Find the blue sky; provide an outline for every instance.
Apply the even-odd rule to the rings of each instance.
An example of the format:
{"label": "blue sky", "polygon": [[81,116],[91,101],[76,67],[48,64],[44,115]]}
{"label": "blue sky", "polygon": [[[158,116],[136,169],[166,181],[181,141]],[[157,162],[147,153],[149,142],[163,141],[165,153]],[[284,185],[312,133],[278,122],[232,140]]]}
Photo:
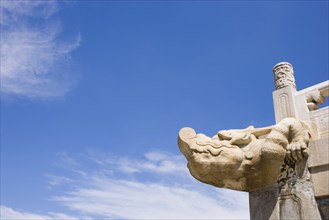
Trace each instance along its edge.
{"label": "blue sky", "polygon": [[1,1],[1,219],[102,219],[106,218],[127,219],[139,218],[168,219],[214,218],[219,219],[249,219],[248,194],[209,186],[192,179],[186,167],[186,163],[177,146],[177,135],[180,128],[188,126],[211,137],[221,129],[268,126],[274,123],[272,96],[274,89],[272,68],[277,62],[288,61],[294,66],[297,90],[328,80],[328,1],[60,1]]}

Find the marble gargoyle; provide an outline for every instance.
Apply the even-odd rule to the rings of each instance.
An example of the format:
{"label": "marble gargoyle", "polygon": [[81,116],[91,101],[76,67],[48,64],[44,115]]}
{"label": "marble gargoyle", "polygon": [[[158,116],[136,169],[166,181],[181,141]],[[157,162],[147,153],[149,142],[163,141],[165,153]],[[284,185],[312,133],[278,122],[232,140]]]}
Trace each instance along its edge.
{"label": "marble gargoyle", "polygon": [[202,182],[219,187],[232,189],[242,191],[248,191],[274,185],[276,184],[280,175],[282,165],[285,161],[289,161],[293,163],[303,160],[308,157],[307,149],[311,134],[309,126],[299,120],[292,118],[286,118],[277,124],[272,126],[261,128],[255,128],[251,126],[245,129],[237,130],[224,130],[220,131],[212,138],[206,136],[202,134],[198,134],[191,128],[182,128],[179,133],[178,140],[178,144],[181,151],[188,160],[188,167],[192,176]]}

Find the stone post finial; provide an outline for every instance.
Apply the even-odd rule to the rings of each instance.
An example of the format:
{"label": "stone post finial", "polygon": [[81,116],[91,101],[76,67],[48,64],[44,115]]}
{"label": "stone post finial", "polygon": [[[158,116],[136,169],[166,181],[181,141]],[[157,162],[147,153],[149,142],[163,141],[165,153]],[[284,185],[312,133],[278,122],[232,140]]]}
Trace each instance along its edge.
{"label": "stone post finial", "polygon": [[291,64],[287,62],[281,62],[277,64],[273,67],[273,69],[274,77],[276,90],[283,88],[287,86],[292,85],[295,89],[296,87],[293,68]]}

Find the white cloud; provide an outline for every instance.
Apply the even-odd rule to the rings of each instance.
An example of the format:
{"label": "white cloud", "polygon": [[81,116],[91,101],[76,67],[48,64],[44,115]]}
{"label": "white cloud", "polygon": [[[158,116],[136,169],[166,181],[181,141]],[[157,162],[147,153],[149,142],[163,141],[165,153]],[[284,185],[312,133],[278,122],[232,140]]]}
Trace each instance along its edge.
{"label": "white cloud", "polygon": [[173,174],[180,175],[187,172],[185,158],[182,156],[177,156],[169,155],[164,152],[150,152],[145,155],[145,160],[132,160],[128,158],[122,158],[118,160],[115,160],[115,162],[121,172],[133,173],[136,172],[140,173],[144,172],[165,173],[169,173]]}
{"label": "white cloud", "polygon": [[50,186],[50,187],[64,184],[70,184],[74,181],[71,179],[66,177],[54,175],[48,174],[46,174],[45,177],[48,178],[48,182]]}
{"label": "white cloud", "polygon": [[[180,185],[173,186],[156,183],[146,183],[135,181],[118,180],[105,178],[96,178],[94,177],[90,180],[93,184],[88,187],[82,187],[76,190],[69,192],[63,196],[57,196],[54,199],[70,209],[85,214],[98,217],[122,218],[127,219],[244,219],[248,218],[248,208],[246,194],[233,198],[235,206],[225,207],[225,203],[230,203],[232,199],[229,195],[219,199],[220,193],[215,190],[204,191],[194,187],[187,188]],[[210,193],[216,193],[211,196]]]}
{"label": "white cloud", "polygon": [[[144,159],[124,158],[120,158],[103,154],[95,156],[95,154],[89,154],[84,158],[94,162],[99,166],[88,173],[76,178],[75,185],[61,195],[54,196],[53,200],[72,210],[84,215],[88,215],[97,218],[150,219],[248,219],[249,217],[247,193],[237,192],[208,186],[195,180],[190,176],[186,166],[186,160],[181,156],[173,155],[163,152],[150,152],[144,155]],[[69,156],[65,153],[66,160]],[[76,169],[76,165],[72,168]]]}
{"label": "white cloud", "polygon": [[8,207],[1,205],[0,208],[0,219],[3,220],[53,220],[63,219],[68,220],[76,220],[79,219],[65,214],[59,213],[50,213],[47,215],[34,214],[32,213],[18,211]]}
{"label": "white cloud", "polygon": [[20,96],[34,98],[43,98],[60,96],[68,92],[74,83],[73,75],[70,70],[70,53],[80,45],[80,36],[70,39],[65,39],[61,34],[61,26],[60,21],[54,18],[54,14],[58,9],[58,1],[1,1],[1,9],[2,13],[1,22],[1,91],[4,95],[15,96]]}
{"label": "white cloud", "polygon": [[[185,159],[179,155],[173,155],[163,152],[149,152],[142,158],[115,157],[103,153],[98,155],[90,153],[71,156],[67,153],[58,154],[60,161],[70,161],[66,165],[66,169],[61,175],[49,174],[44,175],[49,179],[49,188],[55,193],[49,200],[64,208],[63,213],[75,213],[66,216],[74,216],[80,219],[86,219],[85,215],[92,219],[217,219],[249,219],[248,194],[231,190],[215,188],[199,182],[192,178],[187,169]],[[55,217],[63,214],[48,213],[44,215],[15,211],[3,205],[5,216],[15,219],[33,217],[41,219],[56,219]],[[131,169],[139,170],[137,172],[128,172],[121,164],[128,164]]]}

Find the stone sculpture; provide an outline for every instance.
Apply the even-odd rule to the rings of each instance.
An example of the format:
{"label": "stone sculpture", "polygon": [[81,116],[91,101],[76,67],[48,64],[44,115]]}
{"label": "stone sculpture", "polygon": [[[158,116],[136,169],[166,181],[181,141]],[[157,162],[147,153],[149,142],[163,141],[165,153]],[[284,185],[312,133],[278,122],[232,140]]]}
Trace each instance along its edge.
{"label": "stone sculpture", "polygon": [[248,191],[275,185],[280,179],[281,169],[283,164],[294,164],[301,161],[308,156],[307,152],[307,148],[311,133],[310,127],[305,123],[293,118],[287,118],[275,125],[263,128],[255,128],[251,126],[245,129],[239,130],[226,130],[220,131],[212,138],[206,136],[202,134],[198,134],[191,128],[182,128],[179,133],[178,142],[180,149],[187,159],[190,172],[196,179],[205,183],[220,187],[243,191]]}
{"label": "stone sculpture", "polygon": [[178,144],[180,149],[187,159],[190,172],[195,178],[202,182],[218,187],[249,192],[250,217],[252,220],[261,219],[269,220],[298,219],[306,220],[313,219],[329,219],[329,165],[328,151],[329,135],[329,107],[321,106],[329,95],[329,80],[299,91],[296,88],[292,64],[286,62],[282,62],[275,65],[273,69],[276,90],[273,92],[273,96],[276,125],[262,128],[255,128],[251,126],[245,129],[219,131],[214,137],[208,137],[202,134],[198,134],[191,128],[184,128],[179,131]]}

